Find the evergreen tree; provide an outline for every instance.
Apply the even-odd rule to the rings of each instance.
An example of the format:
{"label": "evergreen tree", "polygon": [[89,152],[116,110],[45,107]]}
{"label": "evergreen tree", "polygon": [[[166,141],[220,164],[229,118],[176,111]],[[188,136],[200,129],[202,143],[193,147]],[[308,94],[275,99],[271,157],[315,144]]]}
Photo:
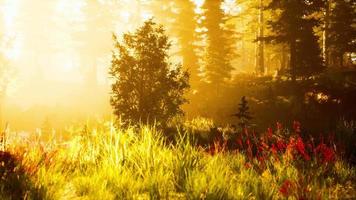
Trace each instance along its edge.
{"label": "evergreen tree", "polygon": [[84,80],[88,87],[89,88],[95,88],[97,85],[97,71],[98,65],[97,63],[99,58],[104,58],[110,50],[111,46],[110,35],[111,37],[111,32],[115,27],[113,19],[114,15],[111,6],[108,2],[97,0],[84,0],[85,3],[81,10],[84,17],[74,28],[76,28],[72,34],[73,40],[76,40],[77,48],[78,52],[81,52],[81,71],[84,76]]}
{"label": "evergreen tree", "polygon": [[156,120],[164,125],[166,121],[178,114],[184,114],[180,107],[186,100],[183,96],[184,91],[189,87],[188,81],[189,77],[188,73],[183,71],[180,65],[173,66],[169,59],[168,52],[171,46],[162,26],[159,26],[151,20],[145,22],[143,26],[136,30],[136,32],[124,34],[122,43],[114,35],[115,49],[113,54],[112,65],[110,70],[110,74],[114,80],[112,87],[111,105],[114,107],[114,111],[117,116],[121,116],[123,120],[127,121],[152,123]]}
{"label": "evergreen tree", "polygon": [[301,37],[300,41],[296,43],[296,52],[297,66],[298,66],[295,71],[296,75],[296,76],[304,78],[310,77],[315,74],[323,70],[324,66],[322,63],[323,63],[322,53],[320,47],[318,43],[318,38],[313,32],[313,24],[306,24],[301,28],[304,29],[301,33]]}
{"label": "evergreen tree", "polygon": [[356,46],[356,26],[355,28],[356,20],[356,0],[338,0],[336,1],[331,1],[331,11],[329,19],[329,24],[327,28],[327,33],[328,46],[325,48],[328,48],[328,52],[331,54],[330,59],[332,59],[332,63],[340,66],[344,65],[343,61],[343,57],[346,53],[350,53],[355,52]]}
{"label": "evergreen tree", "polygon": [[221,8],[222,0],[206,0],[203,6],[205,19],[203,22],[203,25],[206,29],[207,44],[205,66],[205,74],[207,81],[214,85],[217,95],[220,86],[225,82],[231,78],[231,73],[233,69],[230,61],[234,56],[234,34],[225,23],[228,17]]}
{"label": "evergreen tree", "polygon": [[238,113],[234,114],[233,116],[237,117],[239,120],[238,126],[242,129],[247,128],[250,124],[251,119],[252,121],[252,117],[249,111],[248,101],[247,101],[245,96],[244,95],[241,99],[241,100],[240,104],[239,102]]}
{"label": "evergreen tree", "polygon": [[192,88],[196,90],[199,80],[199,71],[198,56],[196,51],[197,47],[196,42],[197,39],[196,34],[197,23],[194,3],[190,0],[175,0],[176,6],[177,4],[178,11],[176,15],[174,26],[176,30],[178,38],[178,41],[180,45],[180,54],[183,59],[183,65],[189,70],[190,74],[190,79]]}
{"label": "evergreen tree", "polygon": [[197,24],[197,15],[195,11],[195,3],[191,0],[167,0],[164,6],[162,6],[162,2],[158,1],[153,1],[149,2],[148,7],[154,14],[156,19],[161,23],[168,29],[168,33],[177,39],[177,45],[179,48],[175,54],[182,58],[182,63],[185,68],[189,71],[190,77],[190,84],[193,90],[197,89],[198,84],[200,80],[199,75],[199,64],[198,62],[199,58],[197,52],[200,47],[196,44],[198,39],[196,32]]}
{"label": "evergreen tree", "polygon": [[[319,60],[321,51],[317,41],[318,38],[314,36],[313,27],[318,24],[318,20],[311,16],[313,14],[321,9],[323,5],[323,0],[317,0],[310,1],[300,0],[291,0],[287,1],[283,0],[273,0],[266,8],[280,14],[277,19],[273,21],[270,20],[268,23],[274,34],[264,38],[266,40],[273,41],[279,43],[284,43],[288,45],[290,53],[290,68],[288,73],[292,80],[296,80],[297,77],[307,77],[319,73],[323,68],[323,64],[321,58]],[[303,51],[308,51],[309,54],[303,53]]]}

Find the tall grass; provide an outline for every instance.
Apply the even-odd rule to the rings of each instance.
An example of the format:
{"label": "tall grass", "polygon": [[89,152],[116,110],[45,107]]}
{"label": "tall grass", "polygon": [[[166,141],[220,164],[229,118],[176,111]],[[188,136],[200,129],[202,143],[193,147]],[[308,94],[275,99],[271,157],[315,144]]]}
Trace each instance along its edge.
{"label": "tall grass", "polygon": [[[96,129],[85,128],[81,130],[73,129],[72,138],[64,144],[59,144],[54,141],[50,144],[27,144],[14,142],[8,145],[7,150],[18,159],[28,179],[27,183],[33,186],[25,188],[26,199],[281,199],[288,197],[295,199],[301,198],[316,199],[323,199],[343,197],[355,197],[355,169],[350,167],[341,160],[337,160],[327,173],[322,167],[311,171],[283,159],[278,161],[272,156],[266,160],[266,167],[261,170],[251,166],[258,165],[258,160],[249,160],[243,153],[222,151],[211,154],[205,149],[194,144],[193,132],[201,133],[211,126],[211,121],[201,122],[199,126],[189,123],[184,131],[177,131],[173,143],[167,142],[164,133],[153,127],[143,126],[139,127],[117,128],[112,123],[108,123]],[[11,199],[11,194],[1,192],[2,197]],[[205,130],[198,130],[201,126]]]}

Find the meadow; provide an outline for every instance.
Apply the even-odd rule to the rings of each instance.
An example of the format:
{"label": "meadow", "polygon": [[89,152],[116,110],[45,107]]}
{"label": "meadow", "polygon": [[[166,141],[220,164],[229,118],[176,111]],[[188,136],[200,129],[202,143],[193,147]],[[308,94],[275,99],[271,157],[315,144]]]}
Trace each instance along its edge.
{"label": "meadow", "polygon": [[94,126],[87,125],[82,127],[68,129],[69,138],[62,142],[55,138],[51,138],[44,142],[39,136],[28,140],[22,138],[7,136],[6,151],[0,153],[0,173],[1,177],[0,188],[1,199],[340,199],[356,197],[356,170],[339,151],[336,144],[327,139],[318,140],[301,136],[299,123],[295,122],[292,127],[288,128],[279,123],[260,134],[248,130],[238,131],[231,127],[217,128],[211,120],[200,118],[167,128],[163,130],[154,126],[138,126],[121,127],[109,122]]}

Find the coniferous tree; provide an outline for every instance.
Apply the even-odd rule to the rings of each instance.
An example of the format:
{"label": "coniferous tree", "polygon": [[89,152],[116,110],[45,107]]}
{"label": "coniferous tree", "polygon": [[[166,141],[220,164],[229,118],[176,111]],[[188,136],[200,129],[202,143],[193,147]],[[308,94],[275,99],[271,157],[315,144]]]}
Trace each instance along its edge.
{"label": "coniferous tree", "polygon": [[136,32],[124,34],[122,43],[114,35],[115,49],[110,70],[110,74],[113,78],[111,103],[117,116],[121,116],[123,120],[136,123],[141,122],[148,123],[159,122],[164,125],[170,118],[178,114],[184,114],[180,107],[186,100],[183,96],[184,91],[189,87],[188,81],[189,77],[188,73],[182,70],[180,65],[173,66],[169,59],[168,52],[171,46],[169,41],[162,26],[158,25],[151,20],[147,20]]}
{"label": "coniferous tree", "polygon": [[[289,48],[290,56],[290,68],[288,73],[292,80],[296,80],[297,77],[301,77],[305,78],[318,73],[323,69],[323,64],[321,59],[319,59],[321,53],[319,45],[317,41],[317,37],[314,37],[313,28],[314,26],[318,25],[318,20],[312,17],[312,14],[318,11],[322,8],[323,4],[322,0],[307,1],[303,0],[291,0],[287,1],[283,0],[273,0],[266,8],[275,12],[280,12],[277,20],[269,21],[269,27],[273,30],[274,34],[264,38],[266,40],[287,44]],[[306,49],[311,49],[308,54],[303,53]],[[313,57],[310,59],[307,57]]]}
{"label": "coniferous tree", "polygon": [[197,39],[196,34],[197,23],[194,3],[190,0],[175,0],[178,9],[178,13],[176,15],[175,23],[174,23],[178,38],[178,41],[180,45],[180,53],[183,59],[183,66],[189,69],[190,75],[190,79],[192,88],[196,90],[199,80],[199,71],[198,56],[196,51],[197,47],[196,42]]}
{"label": "coniferous tree", "polygon": [[222,0],[206,0],[203,6],[205,19],[203,22],[203,25],[206,29],[207,47],[206,51],[205,66],[205,74],[207,81],[214,85],[215,89],[215,93],[218,94],[219,88],[222,85],[231,78],[231,73],[233,69],[230,61],[234,56],[234,35],[233,31],[229,30],[225,23],[228,17],[221,8]]}
{"label": "coniferous tree", "polygon": [[297,42],[296,47],[296,52],[297,66],[298,66],[295,70],[296,76],[304,78],[307,78],[323,70],[324,66],[323,63],[322,53],[320,47],[318,43],[318,38],[313,32],[313,24],[306,24],[304,25],[303,25],[302,29],[306,29],[301,32],[301,38],[299,42]]}
{"label": "coniferous tree", "polygon": [[78,21],[81,23],[74,27],[75,29],[72,35],[73,39],[77,42],[77,47],[81,57],[81,71],[84,76],[84,80],[89,88],[95,88],[97,85],[97,77],[98,59],[103,57],[107,55],[110,50],[111,46],[110,39],[105,38],[110,38],[112,29],[114,29],[113,12],[110,8],[111,5],[105,2],[98,0],[85,0],[85,3],[81,10],[84,16],[83,21]]}
{"label": "coniferous tree", "polygon": [[331,9],[329,20],[328,27],[326,27],[327,35],[327,41],[328,46],[325,48],[328,48],[327,52],[331,54],[330,58],[332,64],[340,66],[344,66],[343,58],[346,53],[350,53],[355,52],[356,46],[356,30],[355,26],[356,22],[356,0],[339,0],[335,1],[329,1]]}
{"label": "coniferous tree", "polygon": [[249,111],[248,101],[247,101],[245,96],[244,95],[241,99],[241,102],[239,103],[238,112],[233,115],[234,116],[238,118],[239,120],[238,126],[242,129],[247,128],[250,124],[251,119],[252,121],[252,117]]}
{"label": "coniferous tree", "polygon": [[[257,73],[261,75],[264,75],[266,70],[265,71],[264,53],[264,45],[265,41],[263,40],[258,40],[258,50],[257,57],[256,59],[258,60],[256,68],[257,68]],[[260,0],[259,4],[259,8],[258,25],[258,36],[259,38],[263,38],[264,36],[264,1],[262,0]]]}
{"label": "coniferous tree", "polygon": [[191,0],[167,0],[167,1],[164,7],[160,1],[151,1],[148,5],[148,9],[154,13],[156,19],[166,27],[169,31],[168,33],[177,39],[177,45],[179,48],[175,54],[182,58],[182,63],[185,68],[189,71],[190,77],[190,84],[193,90],[197,89],[200,80],[199,75],[199,67],[197,51],[199,48],[196,43],[198,39],[196,32],[197,24],[197,15],[195,12],[195,3]]}

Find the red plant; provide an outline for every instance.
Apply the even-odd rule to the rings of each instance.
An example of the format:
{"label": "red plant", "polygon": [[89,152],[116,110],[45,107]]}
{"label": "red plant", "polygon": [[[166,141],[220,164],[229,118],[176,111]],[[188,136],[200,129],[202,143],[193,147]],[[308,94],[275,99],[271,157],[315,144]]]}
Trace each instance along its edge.
{"label": "red plant", "polygon": [[277,149],[275,145],[276,144],[272,144],[272,145],[270,149],[273,155],[276,155],[277,153]]}
{"label": "red plant", "polygon": [[[250,163],[254,163],[255,158],[259,166],[255,167],[259,167],[263,165],[269,156],[273,156],[278,161],[282,155],[290,155],[290,158],[296,162],[295,164],[307,164],[311,161],[316,161],[320,164],[326,164],[334,161],[336,156],[333,148],[324,143],[322,136],[320,145],[315,145],[315,141],[312,137],[308,139],[304,139],[300,136],[301,126],[299,122],[295,121],[293,123],[294,134],[289,136],[285,136],[279,132],[274,132],[272,128],[268,128],[264,135],[257,137],[255,133],[245,129],[243,131],[235,140],[232,145],[228,145],[228,141],[217,139],[207,150],[211,155],[228,150],[236,150],[245,154]],[[282,123],[277,122],[277,131],[282,130]]]}
{"label": "red plant", "polygon": [[297,150],[302,156],[304,159],[308,161],[309,159],[310,161],[310,156],[306,153],[305,148],[305,146],[303,141],[301,137],[298,137],[297,141],[296,142],[295,146]]}
{"label": "red plant", "polygon": [[324,163],[329,163],[334,161],[335,159],[335,153],[332,148],[331,148],[327,146],[323,143],[321,143],[315,148],[314,153],[318,155],[319,154],[320,154],[319,158],[321,158],[321,162]]}
{"label": "red plant", "polygon": [[291,193],[293,188],[293,185],[291,181],[287,180],[285,180],[281,186],[279,190],[279,191],[284,197],[288,197]]}
{"label": "red plant", "polygon": [[280,151],[284,151],[285,150],[287,146],[283,140],[282,139],[278,139],[277,142],[276,146],[277,144],[277,150]]}

